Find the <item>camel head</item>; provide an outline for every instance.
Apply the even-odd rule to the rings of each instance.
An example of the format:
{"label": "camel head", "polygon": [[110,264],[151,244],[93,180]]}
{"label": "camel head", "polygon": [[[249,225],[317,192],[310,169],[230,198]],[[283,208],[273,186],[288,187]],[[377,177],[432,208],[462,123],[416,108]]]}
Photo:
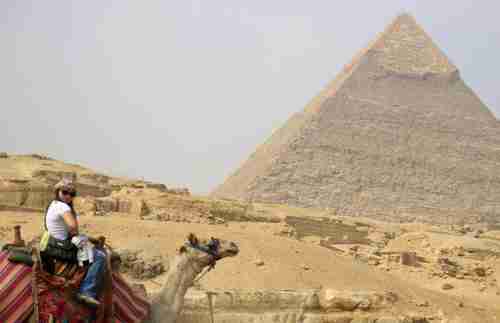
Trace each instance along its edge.
{"label": "camel head", "polygon": [[179,250],[179,254],[186,254],[203,267],[216,264],[215,262],[223,258],[236,256],[239,252],[238,246],[233,242],[211,237],[210,239],[201,240],[192,233],[188,234],[187,242]]}

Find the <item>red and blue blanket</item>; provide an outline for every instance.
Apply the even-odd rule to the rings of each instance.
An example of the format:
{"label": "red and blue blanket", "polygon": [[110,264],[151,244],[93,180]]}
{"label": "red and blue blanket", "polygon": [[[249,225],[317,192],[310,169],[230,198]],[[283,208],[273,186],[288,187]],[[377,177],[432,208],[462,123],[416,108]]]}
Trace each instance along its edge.
{"label": "red and blue blanket", "polygon": [[[150,306],[145,296],[134,292],[119,273],[112,273],[111,281],[107,295],[110,295],[111,315],[95,319],[95,313],[86,307],[70,301],[63,286],[52,288],[36,289],[38,293],[39,322],[68,323],[87,323],[96,321],[104,323],[112,322],[121,323],[138,323],[144,321],[149,314]],[[4,251],[0,253],[0,323],[17,323],[24,322],[33,314],[34,304],[32,292],[33,276],[34,272],[32,268],[22,264],[13,263],[8,260],[8,252]]]}

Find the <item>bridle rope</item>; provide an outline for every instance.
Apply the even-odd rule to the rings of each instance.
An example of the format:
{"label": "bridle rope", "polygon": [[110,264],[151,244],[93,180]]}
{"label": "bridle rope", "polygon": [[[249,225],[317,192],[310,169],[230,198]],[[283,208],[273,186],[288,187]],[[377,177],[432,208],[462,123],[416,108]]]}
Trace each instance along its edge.
{"label": "bridle rope", "polygon": [[213,238],[211,238],[210,242],[205,246],[198,245],[194,245],[190,242],[186,243],[186,247],[198,250],[207,254],[211,256],[211,260],[207,267],[204,268],[201,273],[197,276],[193,282],[194,284],[199,282],[208,272],[215,268],[216,262],[222,258],[218,254],[220,246],[220,240]]}

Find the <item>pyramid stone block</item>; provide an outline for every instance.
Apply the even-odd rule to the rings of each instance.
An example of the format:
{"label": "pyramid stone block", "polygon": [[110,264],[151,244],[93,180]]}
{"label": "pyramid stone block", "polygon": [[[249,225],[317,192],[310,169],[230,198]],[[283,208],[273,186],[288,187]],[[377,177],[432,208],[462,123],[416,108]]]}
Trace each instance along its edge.
{"label": "pyramid stone block", "polygon": [[334,209],[338,214],[367,216],[379,219],[401,221],[420,221],[440,223],[475,222],[481,220],[496,222],[500,213],[500,123],[461,78],[458,70],[410,15],[405,14],[398,17],[367,47],[360,51],[335,79],[306,106],[304,110],[295,114],[247,159],[245,163],[211,194],[216,197],[232,198],[272,203],[284,203],[298,206]]}

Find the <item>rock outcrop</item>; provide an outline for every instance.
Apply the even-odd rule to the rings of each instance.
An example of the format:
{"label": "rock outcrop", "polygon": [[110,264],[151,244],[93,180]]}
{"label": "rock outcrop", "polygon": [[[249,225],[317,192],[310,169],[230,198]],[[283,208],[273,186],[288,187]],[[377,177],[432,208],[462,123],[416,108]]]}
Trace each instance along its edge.
{"label": "rock outcrop", "polygon": [[129,274],[132,277],[136,279],[148,279],[157,277],[166,271],[168,262],[159,254],[155,255],[145,254],[140,250],[117,250],[116,252],[120,258],[120,272]]}
{"label": "rock outcrop", "polygon": [[[142,204],[125,199],[113,200],[109,197],[112,192],[129,187],[138,186],[160,192],[170,192],[164,184],[113,177],[94,172],[90,169],[77,165],[65,163],[45,156],[36,154],[28,155],[9,155],[5,153],[0,160],[0,206],[3,207],[24,209],[29,208],[41,210],[45,208],[53,196],[53,185],[63,178],[69,178],[75,181],[78,193],[78,200],[83,198],[86,205],[84,211],[140,213]],[[189,192],[181,188],[177,194],[184,195],[189,194]],[[94,206],[90,206],[93,202]]]}

